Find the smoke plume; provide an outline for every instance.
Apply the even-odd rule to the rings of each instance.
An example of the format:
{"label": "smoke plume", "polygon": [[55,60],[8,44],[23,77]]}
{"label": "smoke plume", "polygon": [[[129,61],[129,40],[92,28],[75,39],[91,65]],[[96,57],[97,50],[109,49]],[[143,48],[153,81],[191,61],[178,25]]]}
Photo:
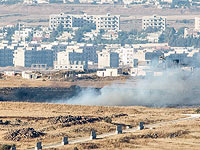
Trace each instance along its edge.
{"label": "smoke plume", "polygon": [[106,86],[98,91],[92,88],[89,88],[86,90],[81,91],[78,95],[70,99],[66,100],[59,101],[58,103],[62,103],[84,105],[102,105],[117,106],[138,105],[142,106],[163,107],[178,106],[193,105],[200,104],[200,71],[196,70],[192,72],[190,71],[184,71],[180,69],[171,69],[163,72],[163,75],[158,77],[151,76],[144,79],[138,79],[135,83],[131,80],[127,81],[124,85],[120,85],[114,84],[110,86]]}

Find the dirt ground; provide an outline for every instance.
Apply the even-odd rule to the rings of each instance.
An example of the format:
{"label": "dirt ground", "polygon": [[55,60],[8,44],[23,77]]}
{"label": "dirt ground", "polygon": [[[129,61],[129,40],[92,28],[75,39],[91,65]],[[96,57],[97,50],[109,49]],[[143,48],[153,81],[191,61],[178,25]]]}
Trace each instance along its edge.
{"label": "dirt ground", "polygon": [[[45,80],[45,81],[41,79],[33,80],[23,79],[20,77],[8,77],[5,79],[0,79],[0,88],[9,87],[69,87],[73,85],[76,85],[82,87],[89,87],[102,88],[102,87],[114,84],[119,84],[117,85],[123,84],[128,81],[127,80],[126,78],[118,79],[120,78],[104,78],[96,80],[97,81],[91,80],[86,80],[68,81],[53,81]],[[131,84],[134,85],[135,80],[130,80]]]}
{"label": "dirt ground", "polygon": [[[92,129],[96,130],[98,134],[106,133],[114,131],[117,124],[127,125],[131,127],[137,127],[140,121],[144,121],[147,124],[157,123],[185,117],[181,114],[195,113],[196,108],[152,108],[132,106],[122,107],[87,106],[59,104],[35,103],[4,102],[0,102],[0,121],[0,144],[16,144],[17,149],[23,149],[33,147],[37,141],[41,141],[45,144],[56,143],[61,140],[63,136],[68,136],[70,140],[79,138],[89,136]],[[199,135],[200,128],[199,123],[200,119],[189,121],[184,121],[174,124],[169,124],[168,126],[151,130],[147,129],[133,133],[129,133],[96,140],[77,144],[71,144],[58,148],[61,149],[72,149],[76,147],[79,149],[143,149],[186,149],[190,148],[199,149],[199,144],[200,133]],[[42,134],[38,136],[34,132],[24,133],[17,135],[16,130],[33,129],[37,132]]]}

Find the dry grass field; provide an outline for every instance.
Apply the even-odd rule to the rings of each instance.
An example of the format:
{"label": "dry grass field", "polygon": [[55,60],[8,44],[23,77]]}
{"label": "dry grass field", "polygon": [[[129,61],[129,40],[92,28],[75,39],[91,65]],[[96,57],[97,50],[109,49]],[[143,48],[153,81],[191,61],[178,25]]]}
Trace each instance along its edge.
{"label": "dry grass field", "polygon": [[[117,84],[123,84],[128,81],[124,78],[118,79],[120,78],[108,78],[97,80],[80,80],[71,82],[69,81],[50,81],[48,80],[44,81],[39,79],[37,80],[33,80],[23,79],[20,77],[8,77],[5,79],[0,80],[0,88],[9,87],[69,87],[73,85],[75,85],[83,87],[92,87],[101,88],[108,85]],[[132,82],[132,84],[134,84],[134,80],[128,82]]]}
{"label": "dry grass field", "polygon": [[[86,106],[59,104],[34,103],[4,102],[0,102],[0,121],[0,144],[16,144],[17,149],[23,149],[33,147],[37,141],[41,141],[45,144],[56,143],[61,140],[63,136],[68,136],[70,140],[79,138],[89,136],[92,129],[96,129],[98,135],[99,134],[115,131],[116,124],[128,125],[132,127],[136,127],[140,121],[144,121],[147,124],[151,124],[173,120],[185,117],[181,114],[195,113],[196,108],[152,108],[132,106],[122,107]],[[141,149],[190,149],[199,149],[200,127],[199,125],[200,119],[185,121],[173,124],[168,124],[163,127],[159,127],[152,130],[146,128],[144,131],[140,131],[118,135],[102,139],[76,144],[70,144],[56,149],[64,150],[68,149],[70,150],[76,147],[79,149]],[[21,130],[21,134],[17,134],[17,129]],[[31,130],[27,133],[22,132],[27,129]],[[32,129],[39,134],[32,132],[31,132]],[[76,119],[78,115],[80,119]]]}

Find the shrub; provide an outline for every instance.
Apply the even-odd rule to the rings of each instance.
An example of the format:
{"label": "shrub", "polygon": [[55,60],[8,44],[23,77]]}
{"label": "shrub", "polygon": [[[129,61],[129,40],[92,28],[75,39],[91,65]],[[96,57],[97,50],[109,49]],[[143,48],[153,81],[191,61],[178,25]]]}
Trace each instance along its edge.
{"label": "shrub", "polygon": [[200,108],[198,108],[194,111],[197,113],[200,113]]}
{"label": "shrub", "polygon": [[1,150],[10,150],[11,149],[11,145],[9,145],[5,144],[1,146]]}
{"label": "shrub", "polygon": [[112,119],[109,117],[105,117],[104,120],[106,123],[112,123]]}

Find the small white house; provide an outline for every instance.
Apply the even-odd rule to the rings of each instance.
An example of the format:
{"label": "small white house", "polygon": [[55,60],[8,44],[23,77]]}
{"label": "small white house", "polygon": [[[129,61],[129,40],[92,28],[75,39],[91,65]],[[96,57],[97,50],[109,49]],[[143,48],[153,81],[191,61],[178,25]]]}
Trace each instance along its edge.
{"label": "small white house", "polygon": [[130,75],[134,77],[138,76],[142,76],[142,77],[146,76],[146,71],[144,69],[140,68],[131,68],[130,71]]}
{"label": "small white house", "polygon": [[3,73],[7,76],[15,76],[15,71],[6,71]]}
{"label": "small white house", "polygon": [[110,69],[100,70],[102,71],[97,71],[97,76],[102,77],[115,77],[119,76],[120,72],[119,73],[119,69],[115,68],[108,68]]}
{"label": "small white house", "polygon": [[37,79],[37,74],[36,74],[31,71],[23,71],[22,74],[22,78],[27,79]]}
{"label": "small white house", "polygon": [[154,76],[159,77],[157,76],[162,76],[163,74],[163,72],[154,72]]}

